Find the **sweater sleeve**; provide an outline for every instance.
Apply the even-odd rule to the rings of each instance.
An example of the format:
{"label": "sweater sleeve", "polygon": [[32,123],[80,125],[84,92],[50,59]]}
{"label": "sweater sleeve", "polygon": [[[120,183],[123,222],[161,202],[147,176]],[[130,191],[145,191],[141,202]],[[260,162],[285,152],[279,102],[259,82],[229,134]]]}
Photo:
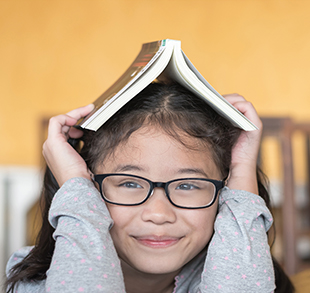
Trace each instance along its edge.
{"label": "sweater sleeve", "polygon": [[210,243],[200,285],[199,292],[221,292],[225,293],[232,292],[273,292],[275,289],[275,280],[272,260],[266,232],[268,231],[272,224],[273,220],[270,212],[266,206],[264,200],[257,195],[238,190],[230,190],[226,188],[220,193],[219,204],[219,212],[216,219],[214,227],[214,235]]}
{"label": "sweater sleeve", "polygon": [[51,264],[50,268],[47,272],[46,286],[46,292],[63,292],[67,293],[74,292],[125,292],[123,277],[119,259],[110,236],[109,230],[113,224],[107,208],[96,188],[89,180],[81,178],[74,178],[65,183],[55,195],[50,209],[49,218],[50,223],[55,229],[53,236],[56,242]]}

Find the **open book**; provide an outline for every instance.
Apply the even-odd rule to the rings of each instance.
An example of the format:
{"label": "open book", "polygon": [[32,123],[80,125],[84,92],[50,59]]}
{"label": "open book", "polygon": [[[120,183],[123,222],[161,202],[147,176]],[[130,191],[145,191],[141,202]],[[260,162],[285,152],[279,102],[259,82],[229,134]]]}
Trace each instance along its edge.
{"label": "open book", "polygon": [[156,79],[168,79],[177,82],[187,88],[198,96],[202,98],[221,115],[230,121],[236,126],[244,130],[249,131],[257,129],[257,127],[235,108],[222,97],[201,75],[186,56],[181,49],[181,42],[176,40],[166,39],[160,41],[143,44],[142,49],[134,61],[121,77],[94,102],[95,109],[77,125],[83,128],[96,131],[102,125],[123,106],[133,98],[141,91]]}

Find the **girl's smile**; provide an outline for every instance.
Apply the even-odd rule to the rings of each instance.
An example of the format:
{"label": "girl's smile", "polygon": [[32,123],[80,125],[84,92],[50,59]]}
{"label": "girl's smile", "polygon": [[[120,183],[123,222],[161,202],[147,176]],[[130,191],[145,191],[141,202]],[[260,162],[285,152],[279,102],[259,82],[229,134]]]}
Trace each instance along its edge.
{"label": "girl's smile", "polygon": [[170,247],[178,243],[183,237],[163,236],[151,235],[148,235],[144,236],[132,236],[139,244],[152,248],[165,248]]}

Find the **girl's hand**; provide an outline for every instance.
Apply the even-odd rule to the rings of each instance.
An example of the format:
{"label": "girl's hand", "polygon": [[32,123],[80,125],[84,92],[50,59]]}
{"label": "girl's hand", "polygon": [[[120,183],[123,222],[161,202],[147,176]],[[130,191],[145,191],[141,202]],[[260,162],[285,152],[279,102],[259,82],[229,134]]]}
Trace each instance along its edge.
{"label": "girl's hand", "polygon": [[255,109],[251,103],[247,101],[241,96],[237,94],[223,96],[227,99],[228,103],[229,102],[242,113],[260,129],[253,131],[242,131],[236,144],[232,150],[232,158],[230,172],[230,176],[228,182],[228,187],[232,189],[239,189],[248,191],[253,193],[258,194],[257,177],[256,172],[257,162],[263,125]]}
{"label": "girl's hand", "polygon": [[80,118],[84,117],[92,111],[94,107],[92,104],[87,106],[79,108],[69,112],[66,114],[53,117],[49,120],[48,137],[43,146],[43,155],[50,169],[58,183],[60,187],[69,179],[75,177],[84,177],[90,180],[90,176],[85,162],[72,146],[67,142],[68,138],[81,138],[84,132],[72,127]]}

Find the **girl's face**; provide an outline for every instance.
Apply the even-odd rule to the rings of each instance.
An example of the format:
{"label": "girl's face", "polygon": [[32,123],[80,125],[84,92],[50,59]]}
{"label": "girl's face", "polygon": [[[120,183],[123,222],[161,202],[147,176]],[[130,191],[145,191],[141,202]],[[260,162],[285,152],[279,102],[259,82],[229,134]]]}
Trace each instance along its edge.
{"label": "girl's face", "polygon": [[[120,206],[107,204],[111,216],[114,221],[114,225],[110,232],[124,270],[132,270],[152,274],[176,274],[185,264],[196,256],[207,244],[212,236],[215,217],[217,209],[217,200],[210,208],[191,210],[178,208],[172,205],[166,197],[164,189],[156,187],[152,196],[143,204],[136,206]],[[106,159],[96,171],[97,174],[110,173],[123,173],[141,176],[156,182],[166,182],[173,179],[189,177],[207,178],[221,180],[219,170],[212,159],[210,151],[195,139],[183,137],[186,143],[195,146],[195,150],[186,147],[167,135],[153,127],[144,127],[132,134],[127,142],[117,147],[115,153]]]}

